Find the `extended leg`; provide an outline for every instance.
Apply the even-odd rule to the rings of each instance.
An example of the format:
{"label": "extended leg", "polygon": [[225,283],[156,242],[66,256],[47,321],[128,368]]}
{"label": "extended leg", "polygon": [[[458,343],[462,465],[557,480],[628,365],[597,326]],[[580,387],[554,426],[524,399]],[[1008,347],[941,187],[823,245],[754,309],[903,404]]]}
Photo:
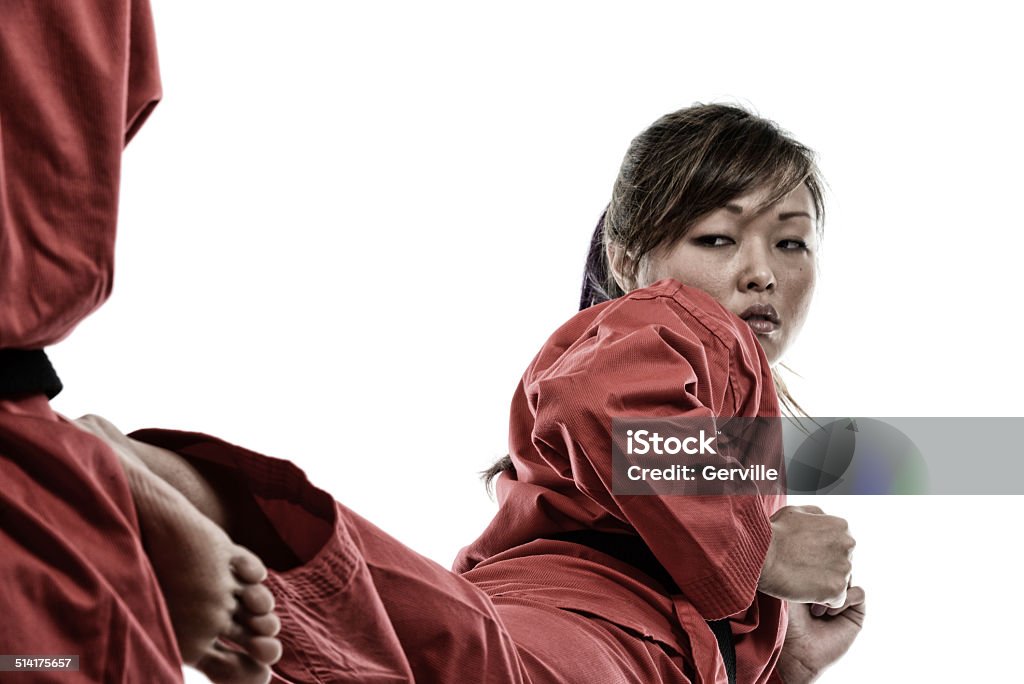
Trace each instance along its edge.
{"label": "extended leg", "polygon": [[[183,661],[196,667],[216,682],[265,682],[270,676],[269,665],[280,657],[281,645],[274,637],[279,626],[278,618],[273,614],[273,597],[261,583],[266,579],[266,568],[257,556],[233,542],[223,530],[197,509],[176,489],[149,470],[133,451],[123,448],[124,443],[108,437],[120,433],[103,419],[91,416],[78,420],[77,425],[105,439],[120,459],[138,512],[143,542],[166,601]],[[241,646],[242,652],[226,648],[218,642],[223,637]],[[210,514],[218,513],[205,503]]]}
{"label": "extended leg", "polygon": [[[565,684],[572,682],[628,684],[689,681],[683,674],[681,661],[657,645],[615,625],[560,609],[555,605],[488,595],[468,580],[419,555],[310,484],[301,470],[286,461],[260,455],[207,436],[193,433],[149,430],[132,434],[138,439],[174,451],[161,457],[186,460],[203,471],[211,463],[231,474],[229,480],[243,489],[234,494],[248,498],[264,512],[277,537],[288,544],[301,564],[283,572],[271,572],[268,583],[277,598],[285,655],[274,671],[296,681],[390,682],[394,681]],[[233,498],[214,494],[223,505]]]}
{"label": "extended leg", "polygon": [[[206,458],[200,444],[167,450],[129,439],[103,420],[91,418],[79,422],[122,451],[130,453],[184,493],[196,507],[253,548],[282,562],[267,564],[291,569],[271,573],[268,582],[275,595],[285,653],[275,669],[284,676],[299,681],[406,682],[416,678],[422,681],[527,682],[514,646],[486,595],[468,582],[400,544],[308,484],[300,471],[289,463],[263,457],[242,458],[242,469],[234,467],[243,450],[220,449],[222,458]],[[456,671],[473,674],[454,679],[438,677],[439,670]]]}

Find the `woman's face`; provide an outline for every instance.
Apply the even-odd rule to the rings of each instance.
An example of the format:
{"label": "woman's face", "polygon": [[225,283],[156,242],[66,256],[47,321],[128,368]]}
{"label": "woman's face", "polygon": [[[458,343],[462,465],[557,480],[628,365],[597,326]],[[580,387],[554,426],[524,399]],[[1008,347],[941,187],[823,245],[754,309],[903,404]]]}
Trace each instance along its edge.
{"label": "woman's face", "polygon": [[674,245],[666,249],[655,249],[642,263],[637,276],[637,287],[645,287],[667,276],[707,292],[726,308],[747,322],[761,344],[770,363],[774,365],[797,336],[805,320],[816,282],[818,241],[815,226],[815,208],[809,189],[802,185],[782,200],[759,212],[755,211],[764,199],[764,191],[756,191],[738,198],[701,219]]}

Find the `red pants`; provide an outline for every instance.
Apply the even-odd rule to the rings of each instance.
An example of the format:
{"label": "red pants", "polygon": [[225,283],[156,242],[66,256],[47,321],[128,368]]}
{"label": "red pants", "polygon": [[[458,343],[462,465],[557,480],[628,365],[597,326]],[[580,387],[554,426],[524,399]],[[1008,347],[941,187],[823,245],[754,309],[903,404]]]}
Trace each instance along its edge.
{"label": "red pants", "polygon": [[276,669],[283,676],[297,681],[364,682],[449,682],[613,683],[689,682],[680,671],[681,664],[659,646],[606,621],[558,608],[547,601],[488,595],[476,585],[412,551],[339,504],[335,534],[321,553],[299,569],[271,576],[270,585],[278,601],[287,656]]}
{"label": "red pants", "polygon": [[[663,639],[597,617],[558,607],[571,599],[576,576],[602,567],[592,559],[550,553],[502,559],[460,577],[408,548],[309,484],[300,470],[288,462],[260,456],[201,435],[148,430],[132,436],[176,451],[189,458],[210,460],[238,471],[281,535],[304,562],[299,568],[271,574],[268,582],[276,598],[285,651],[275,671],[284,682],[417,682],[566,684],[689,682],[685,658]],[[551,550],[575,547],[564,542],[539,542],[552,545]],[[667,618],[653,611],[650,619],[665,622]]]}

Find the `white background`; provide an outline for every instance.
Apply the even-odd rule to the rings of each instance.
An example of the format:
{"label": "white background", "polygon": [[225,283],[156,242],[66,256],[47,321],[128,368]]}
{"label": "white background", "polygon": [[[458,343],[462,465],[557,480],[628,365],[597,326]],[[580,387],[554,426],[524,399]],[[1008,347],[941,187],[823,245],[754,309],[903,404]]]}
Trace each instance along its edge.
{"label": "white background", "polygon": [[[55,404],[64,414],[100,413],[124,428],[159,426],[205,431],[302,465],[314,482],[406,543],[444,565],[485,526],[494,510],[475,474],[505,452],[508,403],[521,372],[550,332],[574,313],[587,242],[630,139],[659,115],[697,101],[744,102],[818,151],[831,192],[819,291],[806,331],[787,361],[805,377],[793,387],[806,408],[819,415],[1003,416],[1024,414],[1019,336],[1022,238],[1020,49],[1012,14],[999,3],[897,5],[650,3],[245,3],[154,0],[166,99],[128,150],[124,171],[117,279],[113,299],[51,354],[67,388]],[[858,541],[854,579],[869,591],[869,617],[859,641],[823,681],[1004,681],[1016,678],[1019,578],[1019,497],[820,498],[812,502],[848,518]]]}

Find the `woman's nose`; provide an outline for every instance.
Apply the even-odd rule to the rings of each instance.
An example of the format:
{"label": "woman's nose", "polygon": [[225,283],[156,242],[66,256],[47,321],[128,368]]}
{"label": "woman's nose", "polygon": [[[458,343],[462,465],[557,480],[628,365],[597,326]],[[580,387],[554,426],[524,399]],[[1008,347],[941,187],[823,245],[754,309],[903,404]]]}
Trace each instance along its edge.
{"label": "woman's nose", "polygon": [[739,285],[741,290],[764,291],[772,291],[776,285],[776,280],[767,255],[757,250],[747,254],[740,274]]}

